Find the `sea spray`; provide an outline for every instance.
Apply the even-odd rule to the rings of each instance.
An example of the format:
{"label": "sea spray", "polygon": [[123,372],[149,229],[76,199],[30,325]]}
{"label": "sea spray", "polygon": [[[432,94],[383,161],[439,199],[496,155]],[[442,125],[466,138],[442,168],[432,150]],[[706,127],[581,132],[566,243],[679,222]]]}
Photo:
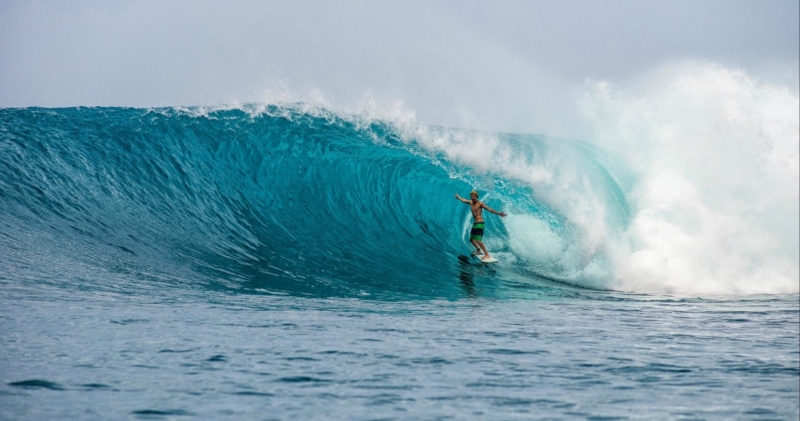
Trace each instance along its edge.
{"label": "sea spray", "polygon": [[617,285],[625,290],[691,293],[796,293],[798,289],[798,150],[800,105],[797,92],[763,83],[741,71],[732,70],[712,63],[681,62],[665,66],[629,86],[598,82],[589,85],[583,105],[596,130],[592,141],[616,157],[634,176],[626,192],[634,215],[623,241],[612,247]]}

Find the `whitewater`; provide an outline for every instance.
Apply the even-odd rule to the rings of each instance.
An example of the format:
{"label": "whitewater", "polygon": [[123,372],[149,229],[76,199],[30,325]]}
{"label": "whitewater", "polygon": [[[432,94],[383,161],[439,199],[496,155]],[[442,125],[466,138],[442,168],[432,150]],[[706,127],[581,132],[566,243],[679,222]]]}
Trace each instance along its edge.
{"label": "whitewater", "polygon": [[[368,102],[355,108],[307,98],[221,106],[137,108],[103,107],[0,109],[0,419],[202,418],[207,419],[486,419],[543,418],[796,419],[800,411],[798,328],[800,177],[800,103],[797,92],[715,64],[683,62],[664,67],[631,85],[587,81],[578,103],[589,131],[585,139],[461,129],[420,123],[411,109]],[[487,267],[469,255],[470,210],[452,197],[476,188],[487,205],[510,214],[505,218],[488,215],[484,242],[500,263]]]}

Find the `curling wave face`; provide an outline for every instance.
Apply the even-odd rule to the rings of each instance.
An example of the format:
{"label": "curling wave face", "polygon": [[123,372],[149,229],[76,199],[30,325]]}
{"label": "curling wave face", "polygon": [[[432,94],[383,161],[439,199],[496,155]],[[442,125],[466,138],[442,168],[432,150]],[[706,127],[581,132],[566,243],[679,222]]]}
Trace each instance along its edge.
{"label": "curling wave face", "polygon": [[[495,286],[483,286],[488,294],[505,279],[522,281],[543,276],[575,282],[574,272],[598,257],[593,252],[564,258],[563,253],[577,238],[577,227],[553,209],[536,200],[530,188],[447,159],[447,153],[431,152],[390,124],[380,121],[358,122],[321,109],[309,114],[290,106],[270,106],[251,113],[241,109],[211,111],[164,109],[152,110],[108,108],[2,110],[2,155],[3,247],[8,278],[46,279],[105,288],[131,288],[134,282],[159,282],[201,284],[230,289],[321,296],[458,297],[463,287],[452,278],[484,274],[463,256],[471,251],[466,240],[469,211],[452,196],[475,187],[488,191],[488,204],[516,213],[505,220],[491,220],[487,230],[488,244],[505,263],[506,272],[491,270]],[[584,146],[574,143],[561,144],[538,137],[507,136],[498,139],[525,159],[580,152]],[[426,127],[442,139],[480,139],[484,134]],[[462,145],[475,153],[481,154],[480,146]],[[585,161],[594,162],[586,152]]]}

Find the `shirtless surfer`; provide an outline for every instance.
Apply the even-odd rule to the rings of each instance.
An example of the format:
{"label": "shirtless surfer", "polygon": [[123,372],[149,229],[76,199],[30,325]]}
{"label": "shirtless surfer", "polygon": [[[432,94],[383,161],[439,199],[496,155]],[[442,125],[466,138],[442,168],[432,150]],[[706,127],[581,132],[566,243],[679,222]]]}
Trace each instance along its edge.
{"label": "shirtless surfer", "polygon": [[470,206],[474,221],[470,235],[470,242],[475,246],[476,250],[473,255],[479,256],[482,250],[484,255],[480,260],[489,260],[491,257],[482,241],[484,226],[484,221],[482,217],[482,210],[485,209],[490,212],[503,217],[507,215],[503,212],[498,212],[489,207],[478,199],[478,192],[474,190],[470,192],[470,200],[460,197],[457,193],[455,196],[458,200]]}

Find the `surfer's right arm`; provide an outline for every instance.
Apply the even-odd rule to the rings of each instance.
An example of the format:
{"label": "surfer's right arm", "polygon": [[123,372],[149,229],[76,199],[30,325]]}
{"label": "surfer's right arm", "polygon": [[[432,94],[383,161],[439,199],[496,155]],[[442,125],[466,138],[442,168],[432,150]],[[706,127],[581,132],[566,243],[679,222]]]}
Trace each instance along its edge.
{"label": "surfer's right arm", "polygon": [[456,199],[457,199],[462,202],[466,204],[472,203],[470,201],[461,197],[457,194],[455,194]]}

